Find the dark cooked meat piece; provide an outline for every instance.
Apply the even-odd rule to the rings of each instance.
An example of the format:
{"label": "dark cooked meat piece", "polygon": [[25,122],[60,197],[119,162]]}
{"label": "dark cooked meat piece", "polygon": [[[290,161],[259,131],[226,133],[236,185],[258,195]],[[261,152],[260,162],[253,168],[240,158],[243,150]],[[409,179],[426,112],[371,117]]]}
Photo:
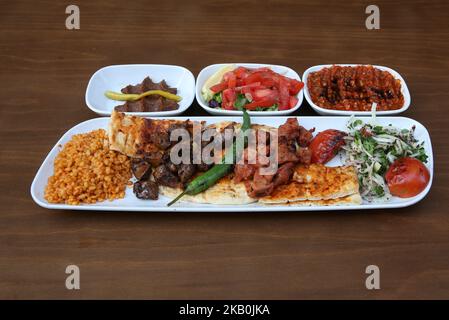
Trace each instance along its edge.
{"label": "dark cooked meat piece", "polygon": [[175,188],[180,187],[180,183],[178,177],[174,174],[163,164],[160,164],[153,172],[153,177],[155,178],[156,182],[162,185]]}
{"label": "dark cooked meat piece", "polygon": [[151,90],[161,90],[176,94],[178,89],[169,87],[164,80],[158,83],[153,82],[149,77],[146,77],[142,82],[142,83],[135,85],[129,85],[122,89],[121,92],[125,94],[138,94]]}
{"label": "dark cooked meat piece", "polygon": [[278,144],[278,164],[280,165],[287,162],[297,162],[298,160],[296,153],[295,145],[290,142],[284,141],[286,140],[280,140]]}
{"label": "dark cooked meat piece", "polygon": [[203,163],[195,165],[197,166],[197,170],[201,172],[204,172],[210,169],[213,165],[214,164],[210,164]]}
{"label": "dark cooked meat piece", "polygon": [[149,152],[145,153],[144,158],[147,162],[148,162],[154,167],[155,167],[161,164],[163,161],[164,152],[160,151],[151,151],[153,152]]}
{"label": "dark cooked meat piece", "polygon": [[299,128],[299,136],[298,140],[299,144],[301,147],[305,147],[309,146],[310,143],[313,138],[313,133],[315,130],[315,128],[308,130],[301,126]]}
{"label": "dark cooked meat piece", "polygon": [[298,138],[299,137],[300,129],[297,118],[289,118],[283,125],[279,126],[278,131],[278,136],[281,140],[281,138],[285,138],[289,140],[294,140]]}
{"label": "dark cooked meat piece", "polygon": [[149,181],[139,181],[135,182],[133,187],[133,191],[136,197],[140,199],[147,200],[151,199],[152,200],[156,200],[158,199],[159,189],[158,191],[158,186],[155,182],[151,181],[147,180]]}
{"label": "dark cooked meat piece", "polygon": [[292,175],[295,164],[291,162],[290,162],[283,164],[278,170],[273,181],[274,187],[285,184],[289,182]]}
{"label": "dark cooked meat piece", "polygon": [[158,95],[151,95],[139,100],[135,101],[128,101],[124,104],[115,107],[115,110],[121,112],[152,112],[163,111],[176,110],[179,106],[176,101],[167,99]]}
{"label": "dark cooked meat piece", "polygon": [[170,161],[166,162],[165,164],[169,170],[173,173],[177,173],[178,171],[178,167]]}
{"label": "dark cooked meat piece", "polygon": [[299,162],[303,164],[308,165],[311,163],[312,152],[311,151],[308,147],[299,147],[296,152],[297,157],[298,155],[299,161]]}
{"label": "dark cooked meat piece", "polygon": [[151,139],[154,144],[158,147],[164,150],[171,146],[171,143],[169,133],[166,131],[162,131],[157,134],[154,134]]}
{"label": "dark cooked meat piece", "polygon": [[134,175],[138,180],[147,180],[149,177],[151,173],[151,167],[150,163],[142,159],[135,158],[131,160],[131,168]]}
{"label": "dark cooked meat piece", "polygon": [[[178,102],[163,97],[159,95],[151,95],[137,101],[127,101],[125,104],[114,107],[116,111],[125,112],[149,112],[162,111],[175,110],[179,108]],[[128,85],[120,91],[125,94],[139,94],[151,90],[161,90],[176,94],[178,89],[169,87],[163,79],[160,83],[155,83],[147,76],[140,84],[134,85]]]}
{"label": "dark cooked meat piece", "polygon": [[182,183],[187,183],[190,179],[195,173],[196,171],[196,166],[193,164],[181,164],[178,166],[178,170],[177,173],[179,178]]}
{"label": "dark cooked meat piece", "polygon": [[268,195],[272,193],[274,188],[273,177],[273,175],[262,175],[259,173],[260,169],[259,169],[255,171],[254,178],[253,180],[246,183],[246,188],[249,196],[254,198],[261,197]]}
{"label": "dark cooked meat piece", "polygon": [[234,181],[237,183],[247,180],[251,179],[254,175],[256,168],[254,165],[250,164],[236,164],[234,167]]}

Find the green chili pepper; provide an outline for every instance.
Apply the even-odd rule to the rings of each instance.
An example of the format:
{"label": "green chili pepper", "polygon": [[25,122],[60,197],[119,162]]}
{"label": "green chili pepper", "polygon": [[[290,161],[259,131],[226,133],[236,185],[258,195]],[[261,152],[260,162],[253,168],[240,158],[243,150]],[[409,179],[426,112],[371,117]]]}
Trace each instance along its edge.
{"label": "green chili pepper", "polygon": [[161,90],[150,90],[140,94],[127,94],[119,93],[111,91],[107,91],[105,92],[105,96],[110,99],[120,101],[136,101],[141,99],[149,95],[159,95],[168,99],[173,100],[177,102],[181,101],[182,98],[180,96]]}
{"label": "green chili pepper", "polygon": [[[233,163],[225,163],[226,154],[222,159],[222,163],[213,165],[213,167],[203,174],[192,180],[187,186],[185,190],[174,199],[170,202],[169,202],[167,206],[170,206],[176,202],[182,197],[187,194],[190,195],[195,195],[202,192],[206,190],[212,186],[219,180],[223,177],[227,175],[232,169]],[[244,135],[244,139],[236,139],[236,141],[233,145],[234,162],[237,158],[236,152],[242,150],[247,141],[247,136],[248,130],[251,126],[250,118],[246,110],[243,110],[243,122],[240,133]],[[240,145],[243,143],[243,147]]]}

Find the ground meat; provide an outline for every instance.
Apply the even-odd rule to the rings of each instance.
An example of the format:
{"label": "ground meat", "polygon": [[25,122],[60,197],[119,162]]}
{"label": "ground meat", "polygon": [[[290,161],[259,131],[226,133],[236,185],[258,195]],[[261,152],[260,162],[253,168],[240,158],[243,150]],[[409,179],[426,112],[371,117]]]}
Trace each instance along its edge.
{"label": "ground meat", "polygon": [[200,163],[202,164],[197,164],[197,170],[201,172],[204,172],[208,170],[212,167],[213,164]]}
{"label": "ground meat", "polygon": [[177,176],[170,171],[164,164],[160,164],[153,172],[153,176],[157,183],[161,184],[162,185],[175,188],[180,187],[180,182]]}
{"label": "ground meat", "polygon": [[151,181],[138,181],[134,183],[133,190],[134,193],[137,198],[145,200],[151,199],[152,200],[156,200],[158,199],[159,189],[158,191],[158,186],[155,182]]}
{"label": "ground meat", "polygon": [[383,111],[400,109],[404,104],[404,97],[401,91],[401,83],[399,79],[395,79],[391,73],[379,69],[372,66],[345,66],[334,66],[328,68],[324,68],[319,71],[310,73],[307,80],[307,85],[312,101],[319,106],[327,109],[359,111],[370,111],[372,107],[373,102],[377,103],[377,110]]}

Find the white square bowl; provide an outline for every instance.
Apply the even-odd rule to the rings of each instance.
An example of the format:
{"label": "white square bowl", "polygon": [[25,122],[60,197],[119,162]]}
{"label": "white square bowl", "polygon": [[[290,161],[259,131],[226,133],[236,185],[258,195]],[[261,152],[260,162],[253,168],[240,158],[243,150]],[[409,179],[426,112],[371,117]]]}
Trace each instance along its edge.
{"label": "white square bowl", "polygon": [[130,114],[138,116],[171,116],[178,115],[185,111],[192,103],[194,98],[195,83],[195,79],[191,71],[181,66],[169,65],[145,64],[132,64],[128,65],[115,65],[104,67],[96,71],[90,79],[86,91],[85,99],[88,107],[99,115],[106,116],[111,114],[115,106],[125,103],[124,101],[117,101],[109,99],[104,95],[107,90],[118,92],[128,85],[135,85],[141,83],[145,77],[149,76],[154,82],[159,82],[163,80],[171,87],[177,88],[177,95],[182,97],[177,110],[150,112],[129,112]]}
{"label": "white square bowl", "polygon": [[[232,116],[241,115],[243,111],[218,109],[209,107],[207,102],[203,98],[201,94],[201,90],[204,84],[207,80],[210,77],[221,68],[227,65],[234,65],[249,68],[255,68],[268,67],[281,75],[301,81],[300,76],[292,69],[285,66],[265,64],[247,63],[224,63],[220,64],[216,64],[210,65],[201,70],[197,78],[196,85],[196,98],[200,106],[212,115]],[[252,116],[265,116],[288,115],[299,109],[303,101],[303,89],[297,94],[298,102],[294,107],[288,110],[276,111],[248,111],[248,114]]]}
{"label": "white square bowl", "polygon": [[[326,67],[339,66],[349,66],[353,67],[358,66],[363,64],[329,64],[325,65],[319,65],[308,68],[303,74],[304,90],[304,94],[307,101],[310,105],[318,114],[323,115],[346,115],[344,116],[353,115],[370,115],[372,111],[354,111],[334,110],[323,108],[315,104],[311,99],[307,84],[308,77],[310,73],[318,71]],[[399,73],[392,69],[384,66],[373,65],[373,67],[377,68],[384,71],[387,71],[392,74],[394,78],[400,80],[401,84],[401,91],[404,97],[404,104],[401,108],[396,110],[380,111],[376,111],[376,115],[392,115],[399,114],[405,111],[409,108],[411,101],[411,96],[405,81]]]}

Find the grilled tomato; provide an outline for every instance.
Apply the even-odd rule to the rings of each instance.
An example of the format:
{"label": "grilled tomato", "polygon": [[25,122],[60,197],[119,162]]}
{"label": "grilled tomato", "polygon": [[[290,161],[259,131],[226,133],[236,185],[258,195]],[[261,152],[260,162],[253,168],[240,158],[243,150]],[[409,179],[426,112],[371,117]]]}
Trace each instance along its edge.
{"label": "grilled tomato", "polygon": [[345,132],[334,129],[328,129],[317,134],[310,143],[309,148],[312,152],[311,163],[317,163],[324,164],[331,160],[338,152],[345,143],[344,138],[347,134]]}
{"label": "grilled tomato", "polygon": [[404,198],[412,197],[417,195],[425,189],[430,179],[429,171],[423,163],[417,159],[408,157],[396,159],[389,168],[386,173],[385,178],[392,195]]}

